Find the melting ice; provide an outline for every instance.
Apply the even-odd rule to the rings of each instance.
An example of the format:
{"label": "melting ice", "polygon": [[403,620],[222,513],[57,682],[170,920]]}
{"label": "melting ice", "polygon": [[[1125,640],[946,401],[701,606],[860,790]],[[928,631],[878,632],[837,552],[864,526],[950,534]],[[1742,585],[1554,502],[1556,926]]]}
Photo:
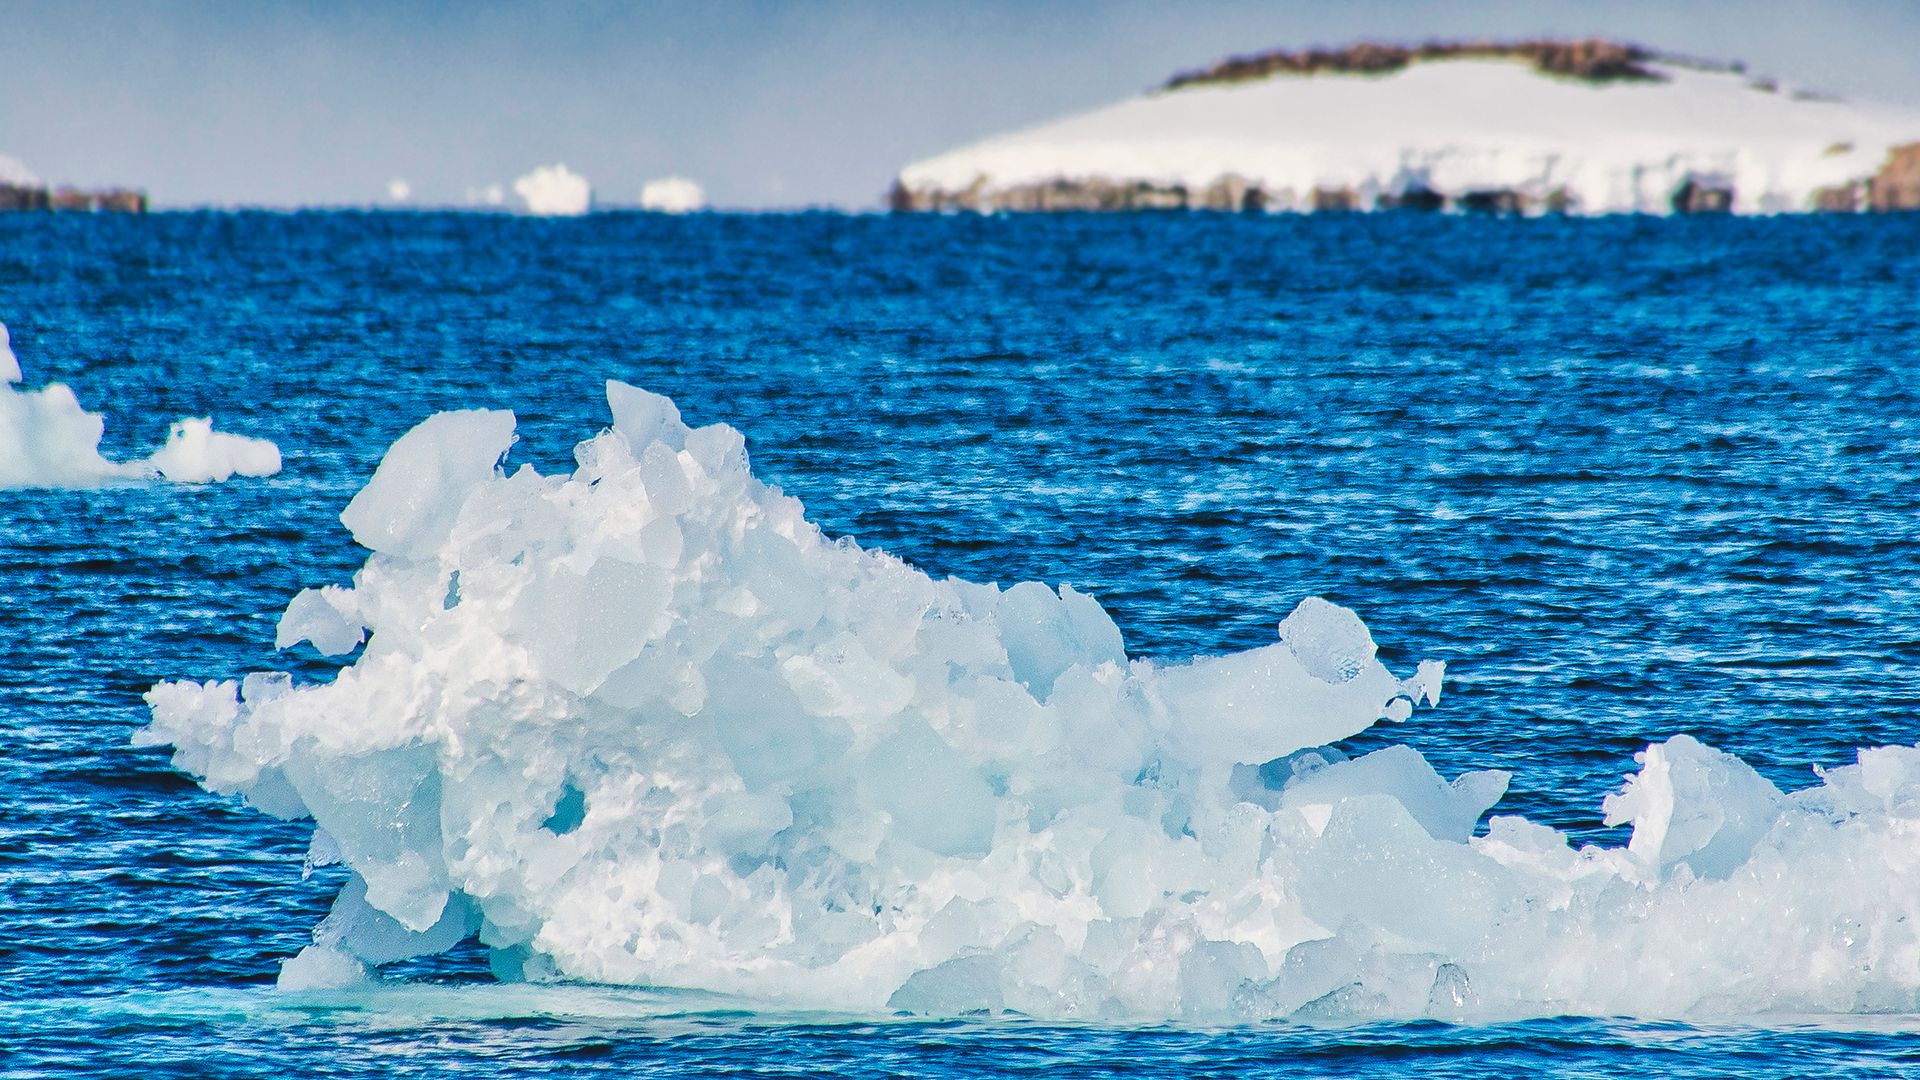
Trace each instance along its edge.
{"label": "melting ice", "polygon": [[18,389],[23,375],[4,324],[0,324],[0,489],[19,487],[90,487],[115,481],[158,477],[169,481],[191,483],[220,482],[236,474],[255,477],[276,474],[282,465],[279,449],[270,441],[214,431],[209,418],[185,418],[172,423],[166,445],[145,459],[119,463],[101,456],[98,447],[104,431],[104,417],[84,410],[70,387],[56,382],[36,391]]}
{"label": "melting ice", "polygon": [[1441,665],[1390,674],[1356,614],[1320,599],[1303,600],[1263,648],[1171,666],[1127,657],[1119,630],[1094,598],[1070,588],[938,580],[886,554],[822,536],[795,500],[751,477],[741,434],[723,425],[689,429],[668,399],[610,382],[611,428],[579,445],[571,475],[501,470],[516,424],[507,411],[440,413],[398,440],[341,519],[370,554],[350,586],[303,590],[281,617],[277,644],[357,656],[328,684],[298,685],[283,673],[155,686],[143,745],[172,745],[177,766],[275,816],[316,822],[309,859],[352,871],[311,945],[282,967],[283,987],[353,985],[378,965],[479,937],[500,977],[683,987],[835,1009],[1116,1018],[1485,1018],[1574,1013],[1661,1016],[1916,1009],[1920,995],[1920,748],[1874,748],[1809,790],[1786,795],[1739,761],[1682,735],[1648,748],[1605,816],[1633,828],[1626,848],[1571,847],[1562,833],[1510,816],[1479,823],[1507,786],[1496,770],[1446,779],[1404,745],[1350,759],[1331,744],[1439,698]]}

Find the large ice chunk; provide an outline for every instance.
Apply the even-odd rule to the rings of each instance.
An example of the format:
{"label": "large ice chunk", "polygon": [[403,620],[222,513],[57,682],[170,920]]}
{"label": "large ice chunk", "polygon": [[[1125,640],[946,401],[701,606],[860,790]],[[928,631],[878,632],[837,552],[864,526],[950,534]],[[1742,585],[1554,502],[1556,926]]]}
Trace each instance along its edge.
{"label": "large ice chunk", "polygon": [[1652,746],[1605,813],[1635,830],[1626,848],[1573,848],[1557,830],[1506,816],[1478,825],[1506,788],[1506,773],[1477,769],[1449,782],[1405,745],[1350,757],[1337,743],[1440,696],[1438,663],[1396,679],[1356,613],[1315,597],[1301,600],[1266,647],[1174,665],[1126,657],[1120,630],[1094,597],[1070,588],[939,580],[884,554],[822,536],[795,501],[751,477],[743,437],[721,424],[690,430],[668,399],[610,382],[611,428],[579,444],[570,476],[497,468],[514,437],[511,413],[466,412],[433,416],[398,441],[342,518],[370,553],[350,588],[304,590],[287,605],[275,642],[358,655],[329,682],[299,686],[283,673],[155,686],[143,745],[171,745],[177,766],[271,814],[316,822],[310,861],[343,863],[351,876],[330,913],[280,977],[287,988],[354,984],[375,966],[477,937],[502,978],[564,978],[695,988],[832,1008],[1197,1020],[1624,1014],[1671,1016],[1920,1009],[1920,748],[1871,749],[1809,790],[1786,796],[1739,761],[1683,736]]}

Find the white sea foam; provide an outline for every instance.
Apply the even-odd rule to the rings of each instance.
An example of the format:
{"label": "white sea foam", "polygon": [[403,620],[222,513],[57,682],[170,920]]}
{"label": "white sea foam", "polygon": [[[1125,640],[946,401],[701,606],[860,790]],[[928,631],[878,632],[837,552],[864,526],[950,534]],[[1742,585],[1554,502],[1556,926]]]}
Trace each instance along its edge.
{"label": "white sea foam", "polygon": [[569,170],[563,162],[554,165],[538,167],[514,181],[513,190],[524,201],[528,213],[538,216],[577,216],[586,214],[592,206],[591,186],[585,178]]}
{"label": "white sea foam", "polygon": [[1439,698],[1440,665],[1395,678],[1354,613],[1311,597],[1280,622],[1271,645],[1176,666],[1126,658],[1120,632],[1095,599],[1071,588],[937,580],[887,555],[823,536],[793,499],[751,477],[741,435],[725,425],[688,429],[668,399],[610,382],[611,429],[579,445],[570,476],[497,468],[515,438],[509,412],[438,414],[396,442],[341,519],[370,554],[351,587],[303,591],[281,618],[277,643],[359,655],[328,684],[297,685],[285,674],[156,685],[142,745],[172,745],[177,766],[275,816],[315,819],[311,863],[345,863],[352,875],[309,947],[284,968],[286,987],[359,983],[372,967],[479,935],[502,977],[682,987],[827,1009],[1129,1018],[1476,1018],[1573,1013],[1659,1016],[1915,1010],[1920,989],[1920,748],[1871,749],[1809,790],[1785,795],[1741,762],[1682,735],[1651,747],[1605,814],[1634,830],[1626,848],[1574,848],[1556,831],[1509,816],[1476,826],[1507,785],[1497,770],[1447,779],[1400,745],[1350,760],[1330,744]]}
{"label": "white sea foam", "polygon": [[236,474],[258,477],[277,473],[282,465],[279,449],[268,440],[215,432],[208,418],[186,418],[173,423],[166,445],[147,458],[124,462],[104,458],[98,449],[104,430],[104,417],[84,410],[71,388],[56,382],[36,391],[17,388],[23,377],[5,326],[0,323],[0,489],[20,487],[89,487],[120,481],[159,478],[175,482],[199,483],[223,481]]}
{"label": "white sea foam", "polygon": [[648,181],[642,188],[640,202],[642,209],[666,213],[689,213],[704,209],[707,204],[704,190],[694,181],[678,175]]}

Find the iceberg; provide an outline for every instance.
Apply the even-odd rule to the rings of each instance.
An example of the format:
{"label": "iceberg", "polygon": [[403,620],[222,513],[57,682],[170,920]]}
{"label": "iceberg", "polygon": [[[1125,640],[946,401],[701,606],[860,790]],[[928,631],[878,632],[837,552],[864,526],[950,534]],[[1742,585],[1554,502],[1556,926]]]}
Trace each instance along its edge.
{"label": "iceberg", "polygon": [[[539,167],[513,181],[513,190],[524,202],[528,213],[537,216],[579,216],[588,213],[592,202],[591,186],[585,178],[569,170],[563,162],[552,165]],[[495,202],[490,189],[487,201],[491,204]]]}
{"label": "iceberg", "polygon": [[1431,660],[1396,676],[1354,611],[1305,597],[1258,649],[1175,664],[1128,657],[1122,633],[1095,597],[1071,587],[942,579],[814,527],[798,501],[752,476],[743,435],[724,424],[690,427],[670,399],[610,381],[611,425],[578,445],[570,473],[503,467],[516,436],[509,411],[438,413],[395,442],[340,518],[368,556],[350,584],[303,590],[285,609],[275,643],[343,658],[332,681],[301,684],[285,673],[155,685],[139,746],[162,746],[200,784],[281,818],[314,822],[309,864],[344,864],[346,884],[280,982],[287,989],[361,984],[385,964],[478,938],[499,978],[685,988],[792,1006],[947,1015],[999,1010],[1053,1018],[1235,1020],[1487,1019],[1574,1013],[1671,1017],[1916,1009],[1920,999],[1920,748],[1871,748],[1809,789],[1785,794],[1741,762],[1684,735],[1650,746],[1604,814],[1633,831],[1626,847],[1573,847],[1563,833],[1513,816],[1485,818],[1509,780],[1493,768],[1445,778],[1405,745],[1350,758],[1338,742],[1438,703],[1444,666]]}
{"label": "iceberg", "polygon": [[679,176],[672,176],[664,178],[651,180],[644,184],[640,196],[641,209],[665,213],[688,213],[706,209],[707,202],[704,190],[695,181]]}
{"label": "iceberg", "polygon": [[4,323],[0,325],[0,489],[24,487],[91,487],[109,483],[156,478],[183,483],[223,482],[236,474],[257,478],[279,472],[283,461],[276,445],[267,440],[214,431],[209,418],[184,418],[172,424],[166,445],[147,458],[125,462],[109,460],[98,453],[105,422],[102,415],[86,412],[69,386],[55,383],[36,391],[18,389],[23,375]]}

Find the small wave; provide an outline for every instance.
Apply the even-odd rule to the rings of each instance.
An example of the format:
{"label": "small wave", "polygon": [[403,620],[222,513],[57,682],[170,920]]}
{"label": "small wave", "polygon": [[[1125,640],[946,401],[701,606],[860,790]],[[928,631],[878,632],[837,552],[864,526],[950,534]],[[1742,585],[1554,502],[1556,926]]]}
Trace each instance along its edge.
{"label": "small wave", "polygon": [[668,399],[610,382],[611,428],[580,444],[568,476],[499,467],[516,436],[512,413],[471,410],[434,415],[396,442],[341,519],[370,554],[351,585],[302,591],[280,619],[277,644],[358,656],[329,683],[298,685],[286,674],[154,686],[142,745],[171,745],[177,767],[278,817],[316,821],[309,864],[344,863],[352,874],[307,948],[283,966],[282,987],[309,990],[363,986],[378,966],[479,938],[501,979],[674,987],[811,1009],[1112,1019],[1486,1020],[1575,1014],[1680,1017],[1912,1012],[1920,1002],[1920,748],[1874,748],[1805,791],[1785,794],[1745,764],[1684,735],[1648,747],[1604,818],[1633,828],[1626,847],[1572,847],[1563,833],[1516,817],[1481,818],[1505,793],[1507,773],[1484,769],[1448,781],[1405,745],[1350,758],[1333,744],[1440,699],[1441,665],[1390,674],[1355,613],[1311,597],[1280,622],[1269,646],[1174,666],[1133,659],[1100,603],[1072,587],[937,580],[889,555],[823,536],[795,501],[751,476],[742,435],[723,424],[689,429]]}

